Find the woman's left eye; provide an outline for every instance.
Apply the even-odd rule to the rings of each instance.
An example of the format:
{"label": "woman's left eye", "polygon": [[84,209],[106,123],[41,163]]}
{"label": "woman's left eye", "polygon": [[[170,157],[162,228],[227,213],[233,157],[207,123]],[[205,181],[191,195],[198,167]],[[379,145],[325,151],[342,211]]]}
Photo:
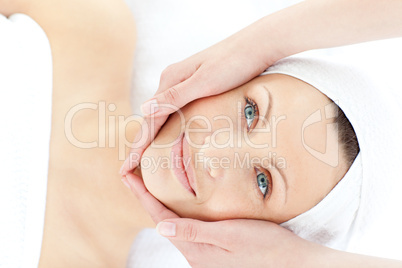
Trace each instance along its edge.
{"label": "woman's left eye", "polygon": [[246,100],[246,104],[244,110],[244,114],[247,124],[247,129],[249,132],[256,123],[255,118],[257,117],[258,119],[258,108],[254,101],[247,97],[244,99]]}
{"label": "woman's left eye", "polygon": [[269,190],[269,182],[267,177],[265,173],[262,172],[257,169],[256,168],[257,176],[257,182],[258,186],[264,197],[265,198]]}

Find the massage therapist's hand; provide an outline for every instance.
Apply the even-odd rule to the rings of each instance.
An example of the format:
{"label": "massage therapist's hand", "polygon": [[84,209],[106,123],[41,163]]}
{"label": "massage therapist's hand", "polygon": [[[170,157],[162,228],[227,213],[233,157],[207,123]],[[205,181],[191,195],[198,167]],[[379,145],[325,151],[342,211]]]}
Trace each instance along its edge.
{"label": "massage therapist's hand", "polygon": [[192,267],[279,267],[283,268],[290,267],[300,268],[304,267],[315,268],[363,267],[368,268],[373,267],[391,268],[402,267],[402,261],[392,260],[356,254],[336,250],[304,240],[291,232],[273,223],[265,221],[240,219],[215,222],[205,222],[197,220],[181,218],[173,212],[168,209],[150,194],[146,188],[141,178],[129,172],[123,179],[140,201],[145,209],[149,212],[152,218],[157,225],[158,232],[168,238],[180,250]]}
{"label": "massage therapist's hand", "polygon": [[180,250],[192,267],[304,267],[300,264],[313,260],[317,252],[313,250],[319,245],[315,245],[298,237],[291,232],[273,223],[257,220],[228,220],[216,222],[205,222],[196,220],[180,218],[174,213],[165,207],[148,192],[143,183],[141,178],[129,173],[126,177],[131,189],[154,220],[158,224],[157,228],[160,233],[168,238]]}
{"label": "massage therapist's hand", "polygon": [[398,0],[379,1],[375,0],[362,1],[358,0],[329,0],[325,1],[313,0],[299,3],[269,15],[259,20],[228,38],[205,50],[167,68],[162,74],[158,90],[153,98],[145,103],[142,107],[145,118],[140,131],[133,144],[130,155],[123,165],[120,172],[123,176],[138,166],[140,157],[156,135],[170,114],[193,100],[225,92],[252,79],[278,60],[285,57],[307,50],[325,48],[375,40],[402,36],[402,15],[402,1]]}
{"label": "massage therapist's hand", "polygon": [[141,129],[132,146],[130,154],[120,172],[122,176],[137,167],[139,159],[144,151],[152,141],[170,114],[176,111],[195,99],[220,94],[243,84],[247,82],[261,73],[278,59],[282,57],[279,51],[274,50],[274,46],[270,46],[265,36],[260,34],[264,27],[263,23],[256,23],[211,47],[182,61],[169,66],[163,72],[160,79],[159,87],[153,98],[143,104],[141,108],[144,118]]}

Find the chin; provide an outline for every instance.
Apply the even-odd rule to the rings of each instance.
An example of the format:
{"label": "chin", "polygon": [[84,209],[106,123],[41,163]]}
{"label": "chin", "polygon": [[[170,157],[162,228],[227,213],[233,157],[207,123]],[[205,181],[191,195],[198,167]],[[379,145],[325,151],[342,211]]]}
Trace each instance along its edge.
{"label": "chin", "polygon": [[[196,201],[191,195],[178,181],[171,170],[171,169],[158,166],[147,166],[143,167],[141,164],[141,173],[145,186],[150,193],[163,204],[181,217],[199,218],[198,212],[194,209]],[[161,155],[162,150],[151,148],[147,148],[143,155],[143,158],[158,159]]]}
{"label": "chin", "polygon": [[215,213],[207,213],[207,211],[203,210],[203,206],[198,206],[195,198],[192,198],[188,191],[181,185],[170,171],[170,169],[158,169],[153,172],[149,169],[141,169],[143,181],[149,192],[165,206],[170,210],[177,214],[179,217],[210,221],[216,220],[221,218]]}
{"label": "chin", "polygon": [[167,206],[171,206],[179,202],[183,202],[187,196],[184,188],[179,184],[177,180],[174,176],[171,170],[169,165],[163,165],[161,160],[157,165],[158,159],[170,159],[170,158],[164,156],[162,152],[163,150],[148,147],[145,151],[142,158],[150,159],[154,159],[155,163],[151,165],[143,165],[143,162],[141,162],[141,171],[143,180],[146,187],[151,194],[161,202]]}
{"label": "chin", "polygon": [[[166,199],[169,195],[167,190],[165,189],[169,187],[167,180],[170,177],[169,170],[160,168],[158,165],[153,164],[149,164],[152,159],[156,162],[160,155],[156,154],[154,149],[148,148],[144,152],[141,161],[141,172],[144,183],[149,192],[156,198],[161,201]],[[150,161],[145,161],[142,159],[150,159]]]}

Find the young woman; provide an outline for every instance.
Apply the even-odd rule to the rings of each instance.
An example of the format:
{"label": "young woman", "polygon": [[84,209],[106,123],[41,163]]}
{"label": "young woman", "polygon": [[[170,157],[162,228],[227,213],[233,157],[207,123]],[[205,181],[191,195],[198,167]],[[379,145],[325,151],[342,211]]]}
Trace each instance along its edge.
{"label": "young woman", "polygon": [[[122,1],[71,2],[51,1],[24,1],[2,2],[0,12],[6,16],[16,13],[28,14],[45,32],[50,44],[53,68],[52,111],[45,217],[39,263],[39,267],[124,267],[130,246],[138,231],[153,224],[137,200],[130,195],[117,178],[118,161],[121,148],[116,146],[126,134],[130,140],[138,132],[139,126],[135,121],[128,125],[124,123],[130,114],[129,93],[135,37],[132,16]],[[232,193],[226,193],[224,185],[204,184],[198,182],[195,190],[199,196],[204,198],[204,207],[195,214],[190,202],[186,205],[172,198],[172,205],[168,195],[159,199],[181,214],[204,219],[220,219],[236,217],[267,219],[278,223],[283,222],[307,210],[324,198],[346,173],[352,161],[347,161],[343,150],[338,164],[334,168],[310,158],[319,167],[319,173],[329,179],[318,181],[318,176],[312,176],[309,184],[319,185],[319,190],[301,195],[292,194],[284,195],[285,184],[276,188],[281,171],[275,165],[263,167],[276,169],[276,177],[272,176],[261,167],[245,169],[250,180],[238,181],[242,186],[236,192],[251,205],[262,202],[262,195],[270,195],[268,207],[286,204],[284,197],[290,201],[286,209],[266,217],[261,208],[252,212],[240,202],[233,208],[222,202],[233,200],[235,188],[231,188]],[[279,116],[285,114],[292,119],[285,125],[288,131],[278,133],[278,143],[293,141],[290,134],[303,122],[304,118],[317,109],[322,109],[332,102],[313,87],[294,78],[280,75],[267,75],[223,95],[195,102],[183,110],[186,119],[202,106],[211,110],[211,114],[203,114],[207,119],[215,115],[224,115],[236,121],[239,115],[233,106],[233,100],[244,106],[240,110],[247,119],[235,131],[236,135],[263,129],[253,121],[257,111],[268,111],[268,103],[264,102],[257,105],[254,94],[264,94],[258,88],[268,85],[273,89],[265,93],[272,96],[272,113]],[[279,156],[286,156],[295,172],[310,173],[308,167],[291,156],[295,153],[302,153],[300,145],[295,143],[289,149],[278,151]],[[317,130],[305,136],[310,146],[321,144],[324,125],[320,124]],[[176,139],[178,135],[174,116],[159,138]],[[185,199],[190,198],[191,192],[179,187],[180,183],[171,181],[173,189]],[[238,147],[239,157],[248,152],[255,155],[267,153],[263,150],[244,147]],[[254,144],[259,144],[271,134],[259,133],[249,140]],[[306,101],[305,93],[309,96],[310,107],[306,110],[300,106],[300,98]],[[288,110],[284,102],[289,99],[293,95],[294,110]],[[195,145],[205,144],[203,136],[195,135]],[[224,133],[218,137],[218,146],[225,142]],[[149,189],[157,195],[158,187],[149,185]],[[221,176],[207,168],[210,177]],[[290,89],[295,86],[301,89],[300,95]],[[224,125],[213,125],[214,130],[222,129]],[[209,202],[213,189],[219,190]],[[330,144],[338,144],[338,139],[331,139]],[[289,181],[288,188],[297,186]],[[288,89],[283,89],[283,84],[289,85]],[[233,169],[224,176],[239,169]],[[33,180],[27,176],[23,180]],[[114,137],[115,131],[121,134]],[[9,101],[17,103],[16,98]],[[310,201],[300,203],[301,199]],[[286,174],[287,179],[293,174]]]}

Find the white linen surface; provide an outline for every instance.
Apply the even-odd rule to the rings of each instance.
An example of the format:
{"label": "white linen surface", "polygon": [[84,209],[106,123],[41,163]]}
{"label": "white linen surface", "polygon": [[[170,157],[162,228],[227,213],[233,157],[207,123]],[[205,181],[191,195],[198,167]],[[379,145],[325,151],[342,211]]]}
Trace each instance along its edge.
{"label": "white linen surface", "polygon": [[51,122],[52,78],[52,62],[50,45],[44,32],[37,23],[27,16],[22,14],[15,14],[7,18],[0,14],[0,121],[4,129],[0,132],[0,253],[0,268],[18,268],[37,267],[40,255],[43,231],[46,199],[48,165]]}
{"label": "white linen surface", "polygon": [[[220,1],[210,0],[201,1],[171,0],[166,1],[160,0],[145,1],[139,0],[126,0],[134,15],[137,26],[137,45],[134,63],[135,67],[132,86],[132,99],[133,113],[140,114],[140,104],[151,97],[158,88],[160,74],[164,68],[206,48],[234,33],[262,17],[299,1],[276,1],[254,0],[250,1],[234,0],[224,0]],[[359,67],[364,68],[384,84],[395,86],[400,84],[398,68],[392,68],[393,64],[398,63],[402,60],[402,56],[399,52],[402,42],[395,39],[388,41],[379,41],[333,49],[318,50],[304,54],[309,55],[335,55],[339,61],[359,63]],[[187,267],[183,262],[183,256],[164,238],[158,235],[154,229],[145,229],[137,238],[132,247],[132,254],[127,263],[127,267]],[[378,242],[387,243],[389,236],[383,236],[377,231]],[[395,256],[395,252],[390,252],[385,249],[382,255]],[[384,226],[391,225],[394,222],[383,222]],[[378,253],[366,248],[366,253]],[[141,254],[136,253],[135,250],[140,250]],[[397,98],[401,99],[402,94]]]}
{"label": "white linen surface", "polygon": [[190,266],[184,257],[168,239],[161,236],[152,228],[146,228],[138,234],[131,248],[129,257],[127,261],[127,267],[132,268],[140,268],[144,267],[153,268],[189,268]]}

